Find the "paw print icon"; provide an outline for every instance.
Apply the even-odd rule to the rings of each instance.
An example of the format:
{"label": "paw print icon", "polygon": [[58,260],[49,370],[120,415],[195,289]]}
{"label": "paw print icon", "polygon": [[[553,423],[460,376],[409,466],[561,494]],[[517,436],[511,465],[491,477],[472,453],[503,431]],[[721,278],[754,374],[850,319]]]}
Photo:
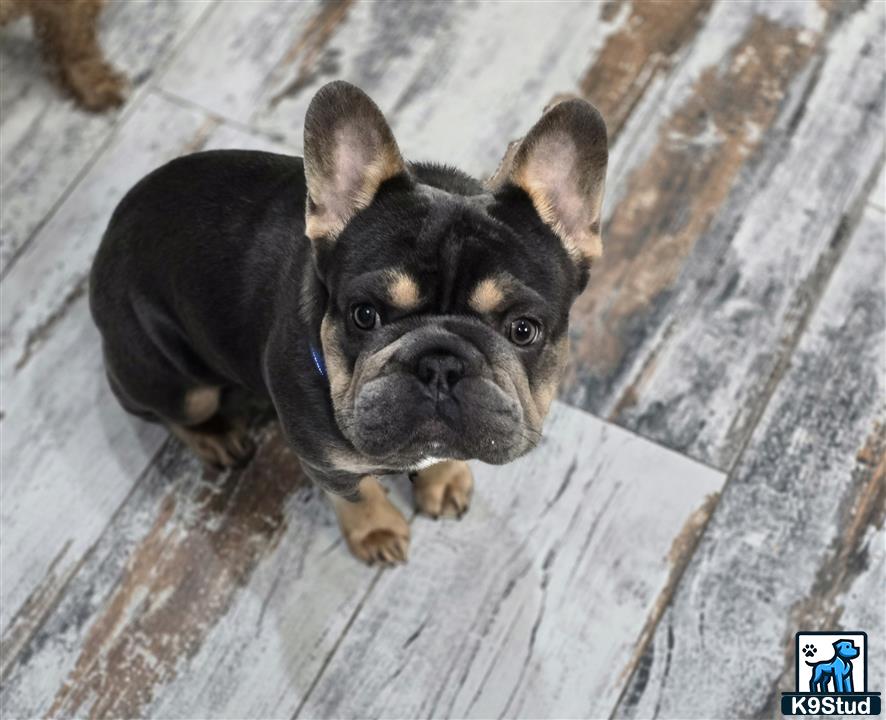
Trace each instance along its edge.
{"label": "paw print icon", "polygon": [[810,644],[805,644],[802,650],[805,657],[811,657],[815,655],[816,651],[814,645]]}

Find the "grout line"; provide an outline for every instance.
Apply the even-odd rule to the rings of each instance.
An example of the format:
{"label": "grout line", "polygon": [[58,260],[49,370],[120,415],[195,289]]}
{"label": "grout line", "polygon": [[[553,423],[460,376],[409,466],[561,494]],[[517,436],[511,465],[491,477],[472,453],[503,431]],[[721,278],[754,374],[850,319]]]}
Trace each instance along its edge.
{"label": "grout line", "polygon": [[272,142],[282,145],[286,149],[296,153],[296,149],[289,141],[285,134],[268,131],[250,123],[234,119],[221,114],[214,110],[169,90],[158,85],[151,89],[154,94],[183,109],[194,110],[204,113],[220,123],[250,134],[260,136]]}
{"label": "grout line", "polygon": [[193,22],[192,26],[157,64],[153,71],[150,79],[136,91],[131,99],[113,119],[106,134],[92,154],[76,173],[71,181],[63,190],[21,245],[10,255],[0,275],[0,281],[6,278],[27,250],[32,247],[43,229],[59,210],[109,147],[121,128],[143,104],[155,85],[155,77],[164,71],[178,56],[185,45],[202,25],[208,16],[218,5],[217,1],[208,6]]}
{"label": "grout line", "polygon": [[696,457],[684,451],[669,446],[656,439],[645,436],[636,429],[622,425],[613,420],[558,398],[553,402],[570,410],[584,414],[644,442],[661,450],[678,455],[694,463],[722,476],[726,476],[729,469],[715,465],[708,461]]}

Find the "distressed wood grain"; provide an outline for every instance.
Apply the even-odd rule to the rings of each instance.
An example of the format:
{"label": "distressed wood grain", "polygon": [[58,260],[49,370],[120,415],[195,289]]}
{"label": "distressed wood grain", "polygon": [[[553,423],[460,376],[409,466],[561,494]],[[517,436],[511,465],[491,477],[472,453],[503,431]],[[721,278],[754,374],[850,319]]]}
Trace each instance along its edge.
{"label": "distressed wood grain", "polygon": [[[39,623],[115,510],[120,505],[165,436],[160,429],[130,420],[119,408],[104,378],[99,338],[89,314],[85,284],[91,259],[114,205],[137,179],[153,168],[200,142],[207,129],[205,117],[151,96],[120,127],[111,144],[0,285],[3,343],[0,349],[0,381],[3,386],[0,503],[4,542],[0,546],[0,630],[3,640],[1,673]],[[35,542],[34,533],[39,528],[40,542]]]}
{"label": "distressed wood grain", "polygon": [[776,14],[789,9],[797,15],[750,15],[722,57],[713,54],[706,30],[717,27],[720,38],[737,20],[724,17],[747,9],[747,4],[727,3],[715,7],[670,88],[674,104],[634,136],[631,119],[617,141],[651,149],[645,159],[614,173],[614,201],[604,235],[606,252],[592,274],[591,286],[574,308],[574,364],[564,392],[568,400],[715,466],[728,467],[745,441],[766,399],[768,377],[783,364],[841,251],[841,217],[856,200],[864,196],[882,157],[884,90],[882,70],[884,8],[880,3],[859,7],[838,3],[831,18],[810,4],[770,4]]}
{"label": "distressed wood grain", "polygon": [[51,71],[42,60],[28,20],[23,20],[0,30],[0,136],[0,163],[3,169],[0,187],[4,207],[0,224],[0,274],[5,274],[39,227],[59,204],[103,146],[113,128],[140,100],[152,76],[211,5],[203,0],[152,3],[115,1],[106,4],[100,17],[100,42],[108,59],[129,78],[131,94],[128,103],[121,110],[100,114],[93,114],[79,109],[51,79]]}
{"label": "distressed wood grain", "polygon": [[[574,88],[605,39],[626,21],[627,12],[603,19],[601,4],[523,3],[517,13],[506,3],[431,3],[353,3],[337,11],[326,9],[325,21],[308,20],[297,33],[288,20],[276,27],[269,23],[253,33],[257,8],[216,15],[160,81],[165,90],[197,101],[223,114],[254,125],[300,149],[304,113],[315,90],[335,77],[354,82],[368,92],[387,115],[405,155],[416,160],[436,159],[451,162],[483,176],[494,171],[510,138],[525,132],[554,93]],[[199,70],[201,50],[219,37],[231,38],[221,48],[227,61]],[[251,84],[226,81],[228,63],[234,59]],[[261,42],[262,53],[250,51]]]}
{"label": "distressed wood grain", "polygon": [[[548,664],[567,657],[588,662],[605,646],[612,666],[600,668],[598,685],[585,691],[585,673],[577,666],[549,687],[564,708],[603,702],[595,693],[606,687],[610,701],[633,643],[683,547],[682,539],[709,495],[718,492],[724,476],[564,405],[555,407],[543,447],[522,461],[504,468],[478,467],[475,506],[461,524],[416,520],[410,564],[396,571],[372,571],[347,556],[332,513],[319,493],[303,483],[295,460],[274,426],[265,430],[257,459],[242,473],[210,476],[172,443],[114,518],[56,608],[31,641],[0,692],[4,708],[12,715],[242,717],[291,716],[301,705],[305,716],[328,716],[317,704],[329,701],[330,682],[350,700],[337,699],[336,717],[355,712],[340,703],[359,702],[375,694],[364,691],[408,663],[410,683],[383,690],[377,699],[387,716],[440,692],[455,693],[462,662],[468,657],[477,674],[459,691],[461,704],[475,704],[475,713],[504,704],[518,679],[523,690],[510,700],[515,708],[536,707]],[[343,686],[334,682],[353,653],[361,655],[360,671]],[[474,587],[457,605],[446,601],[447,587]],[[657,517],[650,521],[639,498],[656,497]],[[449,680],[434,669],[434,656],[448,663]],[[513,662],[494,671],[499,653],[513,653]],[[435,694],[415,680],[436,677]],[[404,487],[392,494],[402,504]],[[475,572],[488,567],[484,582]]]}
{"label": "distressed wood grain", "polygon": [[[247,2],[232,2],[224,4],[223,11],[210,15],[158,81],[162,88],[225,118],[243,123],[249,121],[259,103],[268,101],[270,76],[285,69],[298,76],[310,62],[305,63],[305,56],[320,51],[321,27],[331,32],[348,11],[348,3],[293,2],[277,2],[273,0],[258,0]],[[211,55],[213,62],[206,62]]]}
{"label": "distressed wood grain", "polygon": [[[694,717],[771,716],[778,693],[791,689],[792,637],[798,629],[846,625],[839,608],[849,595],[879,584],[878,598],[852,600],[855,611],[848,621],[865,620],[870,637],[883,637],[886,630],[882,609],[882,566],[869,566],[874,575],[855,582],[868,563],[883,554],[868,545],[882,535],[884,489],[883,422],[886,417],[886,391],[882,369],[886,360],[886,302],[881,284],[886,265],[883,216],[879,210],[867,208],[793,355],[788,372],[780,383],[727,484],[716,511],[647,650],[637,666],[616,715],[630,717]],[[873,677],[882,677],[885,668],[874,666]],[[862,611],[875,602],[879,611]],[[881,652],[870,659],[881,662]]]}
{"label": "distressed wood grain", "polygon": [[627,19],[618,31],[609,35],[603,48],[580,80],[579,91],[597,107],[606,120],[610,138],[617,137],[635,105],[655,79],[671,70],[682,48],[694,38],[712,5],[711,0],[684,0],[677,2],[626,2],[622,1],[610,5],[609,13],[628,13]]}
{"label": "distressed wood grain", "polygon": [[[330,640],[340,632],[373,572],[353,562],[341,548],[336,522],[323,497],[306,482],[279,432],[272,425],[261,433],[262,444],[253,463],[243,472],[218,475],[204,471],[186,450],[172,440],[104,533],[52,615],[41,628],[4,684],[2,699],[7,712],[17,716],[137,716],[153,698],[155,692],[183,672],[209,636],[237,629],[256,644],[240,643],[227,660],[244,681],[251,671],[235,661],[251,652],[263,656],[266,664],[280,663],[289,681],[309,683]],[[246,693],[257,702],[254,685],[228,682],[226,691]],[[171,715],[206,716],[205,707],[178,706]],[[286,616],[280,618],[266,611],[275,595],[285,603]],[[219,658],[205,669],[224,673]],[[255,612],[247,615],[240,609],[244,602]],[[264,643],[256,636],[265,628]],[[194,693],[200,685],[188,683]]]}
{"label": "distressed wood grain", "polygon": [[706,499],[719,490],[722,475],[574,410],[557,405],[540,450],[505,468],[476,466],[477,494],[469,515],[458,525],[417,520],[414,524],[414,552],[409,566],[381,576],[298,717],[602,717],[612,710],[637,639],[682,550],[682,534],[697,527],[697,512],[710,506]]}
{"label": "distressed wood grain", "polygon": [[3,411],[0,459],[3,481],[0,485],[0,519],[3,541],[0,545],[0,615],[2,631],[1,677],[55,603],[59,594],[79,568],[82,559],[153,456],[165,434],[160,428],[130,420],[116,404],[102,372],[100,340],[90,318],[85,297],[79,297],[71,306],[66,319],[48,341],[45,349],[15,379],[3,382]]}
{"label": "distressed wood grain", "polygon": [[870,202],[874,206],[886,212],[886,166],[881,171],[876,184],[874,193],[872,194]]}

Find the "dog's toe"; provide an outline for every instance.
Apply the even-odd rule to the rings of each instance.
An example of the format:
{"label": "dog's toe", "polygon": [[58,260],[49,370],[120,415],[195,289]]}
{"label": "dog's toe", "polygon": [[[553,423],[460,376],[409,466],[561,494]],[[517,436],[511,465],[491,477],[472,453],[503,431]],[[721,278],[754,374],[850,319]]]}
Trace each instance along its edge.
{"label": "dog's toe", "polygon": [[422,513],[436,519],[440,517],[461,518],[468,510],[473,489],[473,479],[469,466],[461,461],[445,461],[417,473],[413,481],[414,497],[417,509]]}

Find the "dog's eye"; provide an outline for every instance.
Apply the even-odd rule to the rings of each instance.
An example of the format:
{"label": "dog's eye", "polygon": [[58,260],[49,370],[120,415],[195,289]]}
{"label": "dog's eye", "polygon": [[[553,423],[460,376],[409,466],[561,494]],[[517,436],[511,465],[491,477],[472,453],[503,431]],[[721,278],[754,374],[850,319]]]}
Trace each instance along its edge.
{"label": "dog's eye", "polygon": [[355,325],[362,330],[370,330],[378,327],[380,323],[378,314],[374,307],[367,303],[363,303],[353,306],[352,315]]}
{"label": "dog's eye", "polygon": [[515,344],[521,346],[527,346],[537,341],[540,335],[540,327],[536,322],[527,318],[518,318],[511,323],[509,330],[509,338]]}

